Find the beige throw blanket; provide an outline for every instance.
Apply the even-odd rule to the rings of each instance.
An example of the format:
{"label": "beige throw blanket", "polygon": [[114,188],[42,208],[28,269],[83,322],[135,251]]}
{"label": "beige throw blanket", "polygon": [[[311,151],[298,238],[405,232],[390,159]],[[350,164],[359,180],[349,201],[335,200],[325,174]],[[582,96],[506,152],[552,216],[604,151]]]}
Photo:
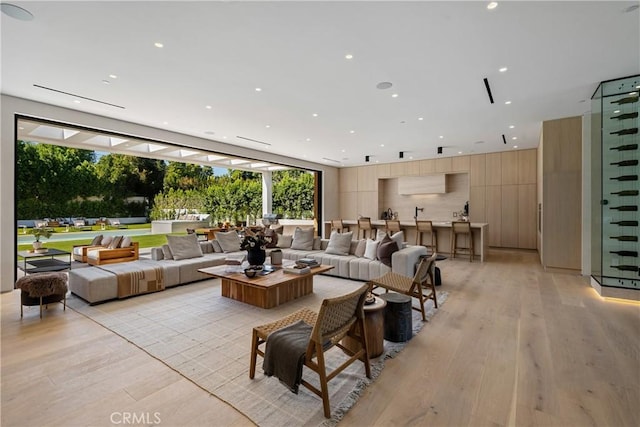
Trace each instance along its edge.
{"label": "beige throw blanket", "polygon": [[165,287],[162,267],[153,265],[142,265],[142,263],[131,264],[125,263],[118,263],[120,264],[102,265],[99,268],[116,274],[118,282],[118,298],[125,298],[130,296],[159,291],[164,290]]}

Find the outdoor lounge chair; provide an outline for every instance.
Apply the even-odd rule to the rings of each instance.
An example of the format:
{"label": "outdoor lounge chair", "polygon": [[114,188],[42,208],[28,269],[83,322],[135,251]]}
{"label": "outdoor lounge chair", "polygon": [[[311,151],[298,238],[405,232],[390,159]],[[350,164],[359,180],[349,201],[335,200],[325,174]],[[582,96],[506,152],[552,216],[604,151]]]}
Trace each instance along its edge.
{"label": "outdoor lounge chair", "polygon": [[111,228],[123,229],[127,228],[127,226],[121,223],[119,219],[109,219],[108,221]]}

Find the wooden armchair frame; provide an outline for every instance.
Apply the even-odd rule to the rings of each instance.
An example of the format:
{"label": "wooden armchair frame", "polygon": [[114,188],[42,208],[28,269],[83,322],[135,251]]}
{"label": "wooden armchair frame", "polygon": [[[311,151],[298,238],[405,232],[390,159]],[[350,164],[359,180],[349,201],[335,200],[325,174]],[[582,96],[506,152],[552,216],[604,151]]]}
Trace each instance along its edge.
{"label": "wooden armchair frame", "polygon": [[87,256],[87,263],[90,265],[100,265],[123,262],[138,260],[139,258],[139,242],[132,242],[131,246],[118,248],[104,248],[98,249],[98,257],[94,259]]}
{"label": "wooden armchair frame", "polygon": [[[320,381],[320,390],[302,378],[301,384],[323,399],[324,417],[329,418],[331,414],[328,387],[328,382],[335,377],[354,361],[360,360],[364,363],[366,376],[371,379],[370,363],[367,350],[366,336],[364,326],[364,312],[363,308],[368,286],[364,285],[357,290],[346,295],[323,300],[318,314],[306,308],[300,310],[280,320],[264,325],[254,327],[252,337],[249,378],[253,379],[255,375],[257,354],[264,357],[264,352],[260,349],[260,345],[266,342],[270,333],[301,320],[313,327],[305,355],[305,365],[318,374]],[[341,349],[351,357],[329,374],[326,370],[324,355],[333,345]],[[346,335],[361,343],[360,351],[354,352],[344,347],[340,342]]]}

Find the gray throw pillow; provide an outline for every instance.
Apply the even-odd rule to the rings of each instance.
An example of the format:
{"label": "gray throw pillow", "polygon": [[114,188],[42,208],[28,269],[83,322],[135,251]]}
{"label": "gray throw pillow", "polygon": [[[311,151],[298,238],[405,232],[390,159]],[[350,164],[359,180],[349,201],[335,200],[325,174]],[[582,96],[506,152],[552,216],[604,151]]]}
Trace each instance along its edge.
{"label": "gray throw pillow", "polygon": [[162,249],[164,259],[171,260],[173,259],[173,254],[168,244],[164,244],[161,249]]}
{"label": "gray throw pillow", "polygon": [[123,238],[120,244],[120,247],[124,248],[132,246],[132,241],[130,237],[128,236]]}
{"label": "gray throw pillow", "polygon": [[119,248],[123,238],[123,236],[115,236],[108,246],[109,249],[112,249]]}
{"label": "gray throw pillow", "polygon": [[293,239],[291,246],[291,249],[300,250],[305,250],[309,251],[313,250],[314,232],[314,228],[306,228],[296,227],[294,232]]}
{"label": "gray throw pillow", "polygon": [[325,251],[326,254],[345,255],[349,255],[349,250],[351,243],[353,232],[341,233],[335,232],[335,231],[331,233],[328,245]]}
{"label": "gray throw pillow", "polygon": [[215,238],[219,243],[224,253],[236,252],[241,250],[240,246],[241,242],[239,236],[236,231],[230,231],[228,232],[215,232]]}
{"label": "gray throw pillow", "polygon": [[113,240],[113,236],[104,236],[101,243],[101,246],[109,246],[112,240]]}
{"label": "gray throw pillow", "polygon": [[175,235],[167,235],[166,237],[173,256],[173,260],[188,259],[204,256],[198,242],[196,234],[188,234],[179,236]]}
{"label": "gray throw pillow", "polygon": [[357,246],[354,252],[354,255],[359,258],[365,257],[364,256],[366,248],[366,239],[362,239],[357,242]]}
{"label": "gray throw pillow", "polygon": [[277,247],[282,249],[286,248],[290,248],[292,244],[293,236],[291,235],[280,235],[278,239]]}
{"label": "gray throw pillow", "polygon": [[90,246],[96,246],[101,245],[101,243],[103,239],[103,235],[97,235],[92,241],[90,244]]}
{"label": "gray throw pillow", "polygon": [[223,252],[222,248],[220,244],[217,240],[211,240],[211,244],[215,253],[221,253]]}

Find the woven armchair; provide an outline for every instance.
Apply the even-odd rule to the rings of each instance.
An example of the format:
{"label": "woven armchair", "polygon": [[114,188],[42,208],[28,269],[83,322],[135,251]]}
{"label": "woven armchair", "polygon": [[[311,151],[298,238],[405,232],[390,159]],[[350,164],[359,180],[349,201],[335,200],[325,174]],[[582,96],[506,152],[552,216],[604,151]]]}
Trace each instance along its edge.
{"label": "woven armchair", "polygon": [[430,299],[434,301],[435,308],[438,308],[437,298],[434,279],[433,278],[433,268],[437,254],[435,252],[428,258],[423,258],[419,265],[413,278],[407,277],[393,272],[389,272],[384,275],[369,282],[372,293],[375,288],[384,288],[386,292],[392,291],[413,297],[418,299],[420,308],[412,306],[413,309],[421,312],[423,321],[427,321],[424,308],[424,302]]}
{"label": "woven armchair", "polygon": [[[364,332],[364,312],[363,307],[368,287],[364,285],[355,291],[343,296],[323,300],[318,313],[306,308],[300,310],[280,320],[253,328],[249,377],[253,379],[255,374],[257,354],[264,357],[264,351],[260,349],[260,345],[266,342],[271,333],[301,320],[313,327],[305,355],[303,364],[318,374],[321,386],[320,390],[302,378],[301,384],[322,398],[325,417],[330,418],[330,407],[328,387],[328,382],[356,360],[361,360],[364,364],[367,378],[371,378],[370,362],[367,351],[366,336]],[[332,372],[327,373],[324,353],[334,346],[342,349],[350,358]],[[346,335],[361,343],[360,351],[354,352],[344,347],[340,342]]]}

